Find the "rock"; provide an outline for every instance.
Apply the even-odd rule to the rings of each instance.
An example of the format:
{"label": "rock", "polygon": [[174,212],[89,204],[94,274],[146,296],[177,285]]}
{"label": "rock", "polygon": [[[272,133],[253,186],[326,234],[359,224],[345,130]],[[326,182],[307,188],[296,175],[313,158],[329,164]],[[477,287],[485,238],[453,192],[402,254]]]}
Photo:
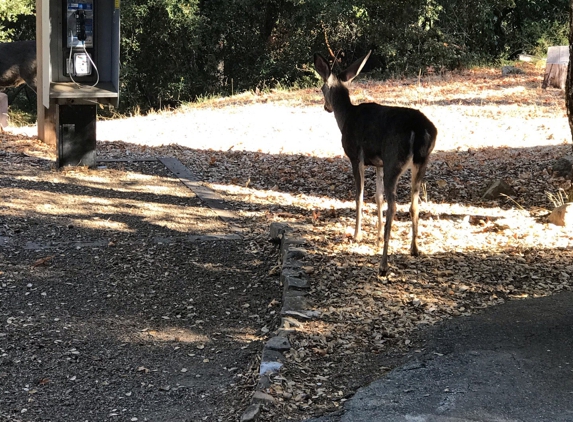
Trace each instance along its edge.
{"label": "rock", "polygon": [[290,247],[284,251],[283,260],[297,259],[301,259],[305,257],[307,253],[305,249],[303,248]]}
{"label": "rock", "polygon": [[272,383],[269,376],[264,374],[262,375],[261,375],[256,387],[258,391],[263,391],[268,389]]}
{"label": "rock", "polygon": [[284,293],[283,294],[283,300],[288,300],[288,298],[293,297],[301,297],[308,296],[308,291],[295,289],[285,289]]}
{"label": "rock", "polygon": [[563,157],[558,159],[553,163],[552,168],[553,174],[554,172],[556,176],[561,177],[570,178],[573,166],[573,157]]}
{"label": "rock", "polygon": [[514,66],[503,66],[502,69],[502,74],[503,76],[520,74],[524,74],[524,71],[521,69]]}
{"label": "rock", "polygon": [[263,348],[263,351],[259,371],[259,375],[263,375],[269,373],[274,373],[279,372],[283,365],[284,356],[278,351],[267,348]]}
{"label": "rock", "polygon": [[284,284],[286,279],[288,277],[294,277],[303,278],[305,277],[304,270],[303,272],[301,268],[284,267],[281,271],[280,280]]}
{"label": "rock", "polygon": [[[281,316],[285,316],[288,315],[296,317],[300,316],[302,311],[305,311],[310,308],[310,304],[309,300],[304,297],[300,296],[288,296],[284,295],[283,300],[283,306],[281,310]],[[303,315],[306,313],[302,313]]]}
{"label": "rock", "polygon": [[560,226],[573,227],[573,202],[569,202],[562,205],[554,209],[548,218],[548,221],[553,224]]}
{"label": "rock", "polygon": [[275,403],[275,399],[269,394],[265,393],[261,391],[256,391],[253,396],[253,402],[255,403],[268,404],[273,404]]}
{"label": "rock", "polygon": [[283,239],[283,245],[285,248],[292,245],[293,246],[298,246],[305,245],[308,243],[305,238],[299,237],[293,237],[289,235],[290,236],[285,236]]}
{"label": "rock", "polygon": [[277,351],[282,352],[290,350],[291,346],[287,338],[286,337],[276,336],[268,340],[265,346],[266,348]]}
{"label": "rock", "polygon": [[538,58],[534,56],[526,54],[519,54],[519,60],[522,61],[527,62],[531,62],[538,61]]}
{"label": "rock", "polygon": [[[285,290],[306,290],[310,289],[310,284],[307,278],[299,277],[287,276],[284,277],[284,284]],[[1,245],[1,238],[0,243]]]}
{"label": "rock", "polygon": [[260,414],[260,404],[258,403],[254,403],[249,406],[241,416],[240,421],[241,422],[249,422],[256,421],[258,418]]}
{"label": "rock", "polygon": [[286,261],[283,261],[283,269],[287,269],[288,268],[301,271],[304,273],[303,262],[298,260],[290,259]]}
{"label": "rock", "polygon": [[273,222],[270,226],[270,236],[271,240],[276,241],[280,241],[285,234],[286,233],[292,231],[292,229],[286,224]]}
{"label": "rock", "polygon": [[496,199],[503,195],[510,196],[516,195],[513,189],[508,183],[503,180],[498,180],[493,182],[490,186],[482,196],[482,199]]}

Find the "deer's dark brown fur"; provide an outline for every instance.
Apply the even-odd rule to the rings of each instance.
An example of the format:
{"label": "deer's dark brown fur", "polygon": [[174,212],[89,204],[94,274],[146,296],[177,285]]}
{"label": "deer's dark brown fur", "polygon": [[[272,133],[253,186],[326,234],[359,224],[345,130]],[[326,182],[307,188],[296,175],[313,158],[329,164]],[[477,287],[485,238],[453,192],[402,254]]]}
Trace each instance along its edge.
{"label": "deer's dark brown fur", "polygon": [[356,188],[356,222],[354,238],[357,242],[361,240],[361,222],[364,187],[364,166],[369,165],[376,166],[376,196],[378,223],[378,245],[381,239],[383,194],[385,193],[388,204],[384,234],[383,256],[380,265],[380,274],[385,275],[388,269],[388,247],[392,224],[396,211],[396,189],[399,178],[406,169],[411,168],[411,197],[412,239],[410,251],[412,255],[419,255],[417,242],[418,224],[418,204],[420,187],[427,167],[430,154],[434,147],[437,135],[437,130],[430,120],[418,110],[409,108],[385,106],[374,103],[352,104],[349,96],[348,85],[359,74],[369,57],[369,54],[358,60],[338,75],[333,73],[326,59],[319,54],[315,54],[314,61],[316,70],[324,81],[322,88],[325,100],[324,109],[333,113],[342,134],[342,144],[345,152],[351,161]]}
{"label": "deer's dark brown fur", "polygon": [[36,41],[16,41],[18,42],[0,43],[0,88],[11,87],[18,86],[25,83],[31,87],[36,92],[37,69],[36,54]]}

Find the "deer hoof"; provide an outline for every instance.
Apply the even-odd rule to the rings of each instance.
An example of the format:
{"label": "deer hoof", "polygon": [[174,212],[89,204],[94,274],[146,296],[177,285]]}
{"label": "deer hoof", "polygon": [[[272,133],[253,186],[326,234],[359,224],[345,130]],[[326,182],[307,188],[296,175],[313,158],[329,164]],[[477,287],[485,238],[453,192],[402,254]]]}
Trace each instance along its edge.
{"label": "deer hoof", "polygon": [[380,264],[378,273],[380,277],[384,277],[387,275],[388,271],[388,264],[386,259],[383,259]]}
{"label": "deer hoof", "polygon": [[354,235],[354,241],[358,243],[360,243],[362,241],[363,237],[362,233],[358,233]]}
{"label": "deer hoof", "polygon": [[412,247],[410,251],[411,256],[420,256],[420,253],[417,247]]}

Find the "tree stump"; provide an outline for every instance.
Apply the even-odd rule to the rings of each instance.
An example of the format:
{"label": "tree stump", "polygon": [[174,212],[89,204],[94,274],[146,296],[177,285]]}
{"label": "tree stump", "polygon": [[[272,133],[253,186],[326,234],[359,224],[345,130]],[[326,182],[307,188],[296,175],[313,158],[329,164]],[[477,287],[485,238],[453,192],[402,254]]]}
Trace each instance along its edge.
{"label": "tree stump", "polygon": [[567,69],[569,61],[569,46],[555,46],[548,48],[546,67],[542,87],[545,90],[548,86],[565,90],[567,75]]}

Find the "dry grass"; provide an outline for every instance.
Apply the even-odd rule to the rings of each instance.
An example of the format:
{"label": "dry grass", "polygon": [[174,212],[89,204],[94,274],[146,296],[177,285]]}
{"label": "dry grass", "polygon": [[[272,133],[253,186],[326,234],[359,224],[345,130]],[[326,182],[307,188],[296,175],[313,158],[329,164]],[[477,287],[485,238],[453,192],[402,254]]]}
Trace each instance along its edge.
{"label": "dry grass", "polygon": [[[381,102],[392,105],[423,108],[440,105],[455,106],[477,106],[481,107],[517,106],[514,116],[521,117],[555,117],[556,110],[565,112],[562,91],[541,89],[542,71],[534,64],[522,63],[518,65],[525,73],[520,75],[502,76],[498,68],[478,68],[452,73],[380,82],[363,78],[353,84],[352,96],[355,103],[370,101]],[[262,92],[248,91],[231,97],[207,99],[198,103],[187,105],[180,110],[186,112],[194,109],[239,107],[248,105],[270,103],[288,106],[315,106],[323,103],[318,88],[292,90],[273,90]],[[480,117],[500,117],[500,110],[491,111],[489,116],[480,113]],[[475,116],[475,112],[470,110],[466,115]],[[526,107],[525,114],[522,107]]]}

